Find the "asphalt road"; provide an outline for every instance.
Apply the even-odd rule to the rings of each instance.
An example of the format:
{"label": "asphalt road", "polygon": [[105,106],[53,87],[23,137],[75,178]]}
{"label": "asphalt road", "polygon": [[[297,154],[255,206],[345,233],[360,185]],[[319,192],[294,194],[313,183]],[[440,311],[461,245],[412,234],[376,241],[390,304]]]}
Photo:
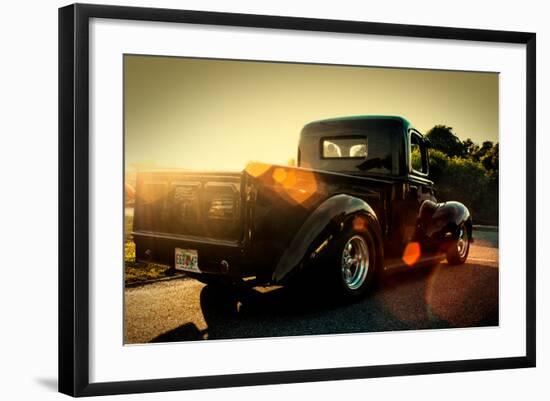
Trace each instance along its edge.
{"label": "asphalt road", "polygon": [[468,263],[458,266],[449,266],[444,262],[429,270],[409,271],[392,275],[364,299],[354,304],[341,304],[326,294],[278,287],[233,291],[220,291],[190,279],[178,279],[125,289],[125,343],[137,343],[216,339],[245,338],[346,333],[482,326],[498,326],[498,231],[475,231],[476,242],[471,245]]}

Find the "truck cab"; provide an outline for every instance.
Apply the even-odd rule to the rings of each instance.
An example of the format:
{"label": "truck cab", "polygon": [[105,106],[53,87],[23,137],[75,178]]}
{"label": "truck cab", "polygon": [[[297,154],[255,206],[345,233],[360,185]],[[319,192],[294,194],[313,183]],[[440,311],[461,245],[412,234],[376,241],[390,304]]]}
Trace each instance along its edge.
{"label": "truck cab", "polygon": [[416,221],[421,204],[426,200],[436,202],[434,184],[429,178],[428,141],[404,118],[397,116],[354,116],[317,121],[306,125],[302,130],[298,152],[298,166],[326,171],[330,171],[357,176],[383,179],[389,183],[389,193],[384,194],[387,201],[378,210],[379,219],[387,238],[385,250],[388,256],[400,256],[408,243],[412,241],[416,226]]}

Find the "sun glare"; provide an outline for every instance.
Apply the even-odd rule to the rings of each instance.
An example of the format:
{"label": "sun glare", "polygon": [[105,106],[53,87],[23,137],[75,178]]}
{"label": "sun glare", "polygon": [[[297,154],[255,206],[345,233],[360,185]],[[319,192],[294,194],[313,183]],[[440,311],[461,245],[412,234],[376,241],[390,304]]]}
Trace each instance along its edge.
{"label": "sun glare", "polygon": [[402,259],[405,264],[409,266],[411,266],[415,264],[420,258],[421,254],[421,248],[420,243],[416,242],[411,242],[407,244],[403,253]]}

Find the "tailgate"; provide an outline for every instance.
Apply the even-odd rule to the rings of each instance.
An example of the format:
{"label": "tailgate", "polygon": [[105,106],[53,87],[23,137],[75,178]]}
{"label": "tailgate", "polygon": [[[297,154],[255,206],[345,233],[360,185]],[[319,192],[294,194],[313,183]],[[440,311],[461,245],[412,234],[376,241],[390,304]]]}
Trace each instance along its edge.
{"label": "tailgate", "polygon": [[144,172],[138,173],[136,189],[136,203],[134,221],[134,232],[155,233],[197,238],[204,238],[237,242],[242,240],[244,231],[244,212],[243,207],[244,181],[242,173],[205,173],[175,172]]}

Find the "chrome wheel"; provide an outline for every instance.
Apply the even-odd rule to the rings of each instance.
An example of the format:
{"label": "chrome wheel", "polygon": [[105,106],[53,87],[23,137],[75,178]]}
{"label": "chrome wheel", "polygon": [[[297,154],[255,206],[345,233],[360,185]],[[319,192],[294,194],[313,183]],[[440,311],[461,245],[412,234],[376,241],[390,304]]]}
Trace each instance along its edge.
{"label": "chrome wheel", "polygon": [[463,225],[460,229],[459,236],[457,242],[457,251],[458,255],[462,260],[466,257],[468,250],[468,243],[469,241],[467,233]]}
{"label": "chrome wheel", "polygon": [[367,277],[369,266],[369,253],[368,246],[364,238],[359,235],[355,235],[349,239],[344,246],[341,259],[341,272],[344,284],[349,290],[357,290],[363,285]]}
{"label": "chrome wheel", "polygon": [[470,238],[469,234],[468,229],[465,224],[461,224],[458,228],[457,238],[449,244],[449,247],[447,251],[447,260],[449,264],[453,265],[457,265],[465,263],[468,255],[470,243]]}

